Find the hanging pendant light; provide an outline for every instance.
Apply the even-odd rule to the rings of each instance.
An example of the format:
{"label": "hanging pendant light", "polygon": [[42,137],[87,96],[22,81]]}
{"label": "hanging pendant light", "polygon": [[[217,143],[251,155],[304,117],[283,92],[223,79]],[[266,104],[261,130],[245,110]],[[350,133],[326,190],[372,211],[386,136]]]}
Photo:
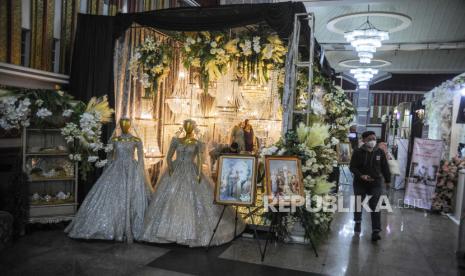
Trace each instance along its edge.
{"label": "hanging pendant light", "polygon": [[378,69],[368,68],[358,68],[354,69],[351,69],[349,73],[353,74],[358,83],[358,87],[361,89],[365,89],[368,88],[368,85],[371,79],[379,72]]}
{"label": "hanging pendant light", "polygon": [[389,40],[389,33],[378,29],[370,22],[367,16],[367,21],[360,26],[356,29],[345,33],[344,36],[347,42],[349,42],[355,49],[358,54],[359,60],[360,58],[360,63],[369,64],[373,58],[373,53],[375,53],[377,48],[382,47],[382,41]]}
{"label": "hanging pendant light", "polygon": [[367,89],[368,87],[368,82],[363,81],[359,81],[358,84],[358,88],[361,89]]}
{"label": "hanging pendant light", "polygon": [[374,76],[374,75],[378,74],[379,70],[378,69],[368,68],[357,68],[349,70],[351,71],[349,72],[355,76],[353,77],[359,81],[367,81],[371,80]]}

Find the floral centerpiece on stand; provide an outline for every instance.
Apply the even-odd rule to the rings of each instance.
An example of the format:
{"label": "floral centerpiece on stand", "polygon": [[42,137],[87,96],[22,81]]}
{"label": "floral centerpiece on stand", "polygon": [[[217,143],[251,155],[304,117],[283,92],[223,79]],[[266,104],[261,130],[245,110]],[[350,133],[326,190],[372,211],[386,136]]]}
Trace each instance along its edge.
{"label": "floral centerpiece on stand", "polygon": [[[337,164],[337,155],[333,148],[337,141],[331,137],[329,132],[330,126],[320,122],[317,122],[310,126],[305,126],[302,122],[295,131],[290,131],[286,133],[285,137],[272,147],[264,148],[261,153],[262,157],[269,155],[286,155],[297,156],[301,159],[305,193],[307,197],[312,202],[306,203],[312,207],[316,206],[317,198],[313,196],[320,196],[324,201],[327,194],[328,196],[335,183],[328,182],[328,176]],[[304,208],[299,207],[295,213],[289,213],[288,218],[280,222],[287,225],[281,225],[277,228],[282,232],[278,235],[284,237],[295,222],[299,221],[305,230],[305,237],[314,241],[318,241],[328,232],[330,223],[334,213],[321,211],[317,212],[310,212]]]}
{"label": "floral centerpiece on stand", "polygon": [[135,49],[135,52],[130,61],[130,71],[134,80],[139,80],[145,89],[153,87],[153,90],[156,94],[160,80],[161,79],[167,76],[170,70],[170,65],[172,61],[172,51],[170,46],[158,40],[156,40],[152,37],[147,37],[144,42]]}

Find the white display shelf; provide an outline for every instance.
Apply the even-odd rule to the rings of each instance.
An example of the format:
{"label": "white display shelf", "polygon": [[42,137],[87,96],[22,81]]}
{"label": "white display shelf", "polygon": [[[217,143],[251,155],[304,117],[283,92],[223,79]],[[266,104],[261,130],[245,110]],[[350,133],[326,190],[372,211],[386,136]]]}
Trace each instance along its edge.
{"label": "white display shelf", "polygon": [[49,177],[51,178],[43,177],[40,178],[30,177],[30,175],[28,181],[31,182],[40,182],[57,181],[75,181],[75,177],[74,176],[70,177],[65,177],[55,178]]}
{"label": "white display shelf", "polygon": [[[50,204],[30,204],[29,219],[29,223],[57,223],[63,221],[72,220],[77,210],[78,174],[78,167],[76,162],[73,167],[74,175],[62,177],[46,177],[28,176],[28,184],[32,190],[39,187],[43,187],[39,189],[50,190],[56,189],[56,183],[62,182],[69,186],[71,181],[72,185],[67,187],[68,191],[64,190],[63,192],[70,192],[74,198],[73,202]],[[31,152],[27,150],[33,145],[46,148],[60,146],[66,146],[63,141],[60,135],[60,129],[50,129],[24,128],[22,134],[23,162],[23,171],[28,173],[26,167],[29,158],[39,157],[47,158],[47,157],[67,160],[69,153],[65,151],[37,152]]]}

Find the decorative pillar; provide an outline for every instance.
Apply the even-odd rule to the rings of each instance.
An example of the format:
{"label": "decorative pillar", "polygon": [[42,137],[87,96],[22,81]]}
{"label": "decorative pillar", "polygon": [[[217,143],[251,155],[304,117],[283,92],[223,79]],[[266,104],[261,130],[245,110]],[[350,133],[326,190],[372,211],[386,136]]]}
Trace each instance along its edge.
{"label": "decorative pillar", "polygon": [[358,99],[356,107],[357,111],[357,132],[360,133],[366,131],[367,124],[369,123],[370,103],[369,99],[370,93],[369,89],[362,89],[358,88]]}

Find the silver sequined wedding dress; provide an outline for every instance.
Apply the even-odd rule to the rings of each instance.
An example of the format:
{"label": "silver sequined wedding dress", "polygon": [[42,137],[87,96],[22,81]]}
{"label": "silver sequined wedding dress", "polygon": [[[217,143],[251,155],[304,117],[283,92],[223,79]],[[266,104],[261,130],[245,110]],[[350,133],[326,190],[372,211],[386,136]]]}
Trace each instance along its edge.
{"label": "silver sequined wedding dress", "polygon": [[[112,240],[132,242],[134,239],[138,240],[143,229],[143,223],[144,215],[150,196],[150,189],[146,182],[143,161],[143,147],[141,142],[131,141],[116,142],[113,142],[113,155],[104,171],[92,188],[81,205],[79,210],[71,223],[65,230],[71,238]],[[134,159],[134,155],[136,148],[137,150],[138,161]]]}
{"label": "silver sequined wedding dress", "polygon": [[[172,173],[170,177],[168,167],[162,174],[153,194],[145,216],[145,227],[142,237],[142,241],[161,243],[178,243],[192,247],[207,246],[223,208],[223,206],[214,204],[214,185],[213,180],[202,173],[200,184],[197,179],[198,167],[195,163],[195,159],[200,149],[199,141],[193,144],[182,144],[178,138],[173,138],[166,158],[172,169]],[[235,216],[234,210],[228,205],[211,245],[218,245],[229,242],[234,238]],[[240,217],[237,222],[237,234],[241,233],[246,227]],[[177,158],[172,161],[175,152]]]}

